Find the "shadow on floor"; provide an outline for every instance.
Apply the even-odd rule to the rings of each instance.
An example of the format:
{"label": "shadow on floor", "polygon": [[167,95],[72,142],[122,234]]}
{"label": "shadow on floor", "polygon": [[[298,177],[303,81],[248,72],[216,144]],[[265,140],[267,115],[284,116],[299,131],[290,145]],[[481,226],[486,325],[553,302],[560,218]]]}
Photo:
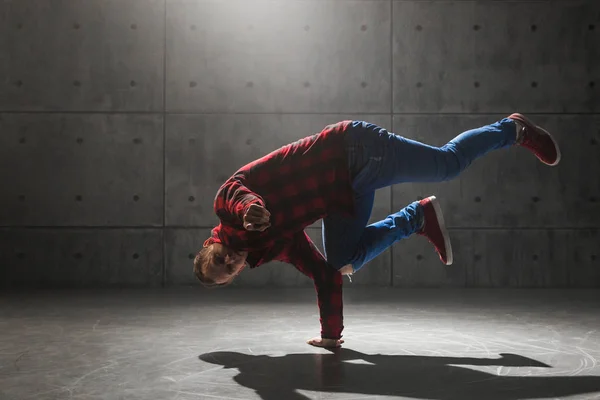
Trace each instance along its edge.
{"label": "shadow on floor", "polygon": [[[264,400],[308,399],[296,389],[328,393],[401,396],[418,399],[459,400],[506,400],[552,398],[581,394],[600,392],[600,376],[500,376],[470,369],[470,366],[527,367],[552,368],[550,366],[528,358],[513,354],[501,354],[499,358],[472,358],[424,356],[364,354],[350,349],[342,348],[323,354],[289,354],[278,358],[264,355],[251,355],[234,352],[216,352],[203,354],[198,357],[203,361],[236,369],[240,372],[234,379],[238,384],[256,391]],[[533,370],[536,375],[551,374],[551,371]]]}

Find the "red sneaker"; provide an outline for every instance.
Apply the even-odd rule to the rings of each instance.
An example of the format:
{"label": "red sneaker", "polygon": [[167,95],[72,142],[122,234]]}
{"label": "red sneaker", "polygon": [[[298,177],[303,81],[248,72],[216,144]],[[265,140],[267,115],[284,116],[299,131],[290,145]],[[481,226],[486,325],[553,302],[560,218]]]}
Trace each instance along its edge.
{"label": "red sneaker", "polygon": [[551,134],[539,126],[536,125],[521,114],[515,113],[507,117],[519,122],[524,128],[522,132],[522,136],[516,144],[530,150],[541,162],[550,166],[554,166],[558,164],[561,158],[559,146]]}
{"label": "red sneaker", "polygon": [[433,244],[442,262],[447,265],[451,265],[453,261],[453,256],[451,244],[448,232],[445,225],[441,208],[437,199],[434,195],[424,199],[419,202],[423,208],[424,212],[424,226],[417,234],[424,236]]}

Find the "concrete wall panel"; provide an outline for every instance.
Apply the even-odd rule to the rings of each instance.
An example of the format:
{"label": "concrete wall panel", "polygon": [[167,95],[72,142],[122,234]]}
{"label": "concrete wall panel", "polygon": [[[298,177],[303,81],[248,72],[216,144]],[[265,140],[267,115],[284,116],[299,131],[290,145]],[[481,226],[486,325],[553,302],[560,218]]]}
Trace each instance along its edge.
{"label": "concrete wall panel", "polygon": [[82,1],[60,0],[20,0],[0,2],[0,103],[0,110],[37,111],[77,110],[82,111],[149,111],[160,110],[163,106],[164,52],[164,16],[165,8],[163,0],[90,0]]}
{"label": "concrete wall panel", "polygon": [[366,112],[389,113],[391,105],[390,1],[343,1],[327,0],[305,1],[225,1],[169,0],[167,6],[167,111],[235,112]]}
{"label": "concrete wall panel", "polygon": [[600,66],[600,37],[597,24],[600,13],[600,3],[582,0],[542,2],[520,1],[393,1],[394,112],[511,112],[516,109],[526,112],[598,112],[600,108],[599,76]]}
{"label": "concrete wall panel", "polygon": [[[438,183],[398,184],[393,189],[393,209],[397,210],[419,197],[436,195],[441,203],[447,224],[452,227],[597,227],[600,223],[600,180],[584,178],[600,176],[600,119],[596,116],[572,115],[555,116],[543,115],[529,115],[533,120],[555,135],[561,147],[562,155],[561,163],[555,167],[549,167],[541,163],[527,149],[516,147],[494,151],[477,160],[460,176],[449,182]],[[463,131],[495,122],[506,115],[460,116],[437,115],[433,116],[394,116],[395,133],[432,145],[441,146]]]}
{"label": "concrete wall panel", "polygon": [[442,264],[432,246],[427,240],[419,236],[415,236],[395,244],[393,248],[394,274],[394,286],[405,287],[455,287],[598,287],[600,283],[600,267],[598,241],[599,237],[597,229],[583,230],[556,229],[529,230],[510,229],[488,230],[484,229],[472,230],[452,229],[450,233],[454,252],[454,265],[448,266]]}
{"label": "concrete wall panel", "polygon": [[89,225],[102,226],[161,225],[163,217],[163,120],[162,116],[139,115],[7,114],[0,117],[0,180],[3,186],[0,202],[0,226],[76,226]]}
{"label": "concrete wall panel", "polygon": [[112,230],[82,229],[0,229],[0,287],[31,286],[47,287],[52,286],[75,287],[120,286],[134,286],[147,287],[160,286],[163,278],[162,231],[155,229],[116,229]]}
{"label": "concrete wall panel", "polygon": [[[240,167],[284,145],[322,130],[326,125],[347,119],[365,119],[385,127],[391,127],[391,117],[383,115],[203,115],[168,115],[167,120],[166,162],[167,188],[166,211],[167,225],[208,227],[217,224],[218,220],[213,210],[214,197],[220,185]],[[372,221],[383,219],[390,213],[390,187],[377,192]],[[313,227],[320,227],[319,220]]]}
{"label": "concrete wall panel", "polygon": [[[200,284],[192,273],[194,257],[201,248],[204,241],[210,234],[210,229],[167,229],[165,238],[166,244],[166,258],[167,262],[166,283],[170,285],[195,285]],[[278,262],[273,262],[254,269],[249,269],[242,272],[232,285],[234,287],[250,287],[271,286],[296,287],[313,286],[312,280],[302,274],[289,264]],[[355,275],[352,279],[352,284],[346,276],[343,283],[348,287],[364,285],[377,286],[389,286],[391,274],[391,251],[387,251],[375,260],[366,268]],[[317,229],[307,229],[308,234],[323,253],[321,230]]]}

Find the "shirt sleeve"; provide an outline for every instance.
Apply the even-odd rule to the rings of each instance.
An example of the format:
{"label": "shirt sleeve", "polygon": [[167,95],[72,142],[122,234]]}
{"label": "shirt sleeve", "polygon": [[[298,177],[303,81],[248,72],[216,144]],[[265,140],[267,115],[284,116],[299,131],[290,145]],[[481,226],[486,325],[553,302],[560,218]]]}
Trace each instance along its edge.
{"label": "shirt sleeve", "polygon": [[265,203],[262,197],[252,191],[245,186],[238,180],[231,180],[222,185],[217,194],[214,203],[214,210],[217,216],[224,222],[232,224],[241,224],[243,221],[243,217],[248,207],[253,204],[258,204],[265,207]]}
{"label": "shirt sleeve", "polygon": [[334,339],[340,339],[344,328],[343,323],[343,302],[342,293],[343,281],[341,273],[328,264],[325,258],[312,241],[306,232],[302,231],[294,237],[293,241],[285,251],[283,261],[289,262],[305,275],[313,279],[317,294],[317,299],[320,312],[321,334],[321,338]]}

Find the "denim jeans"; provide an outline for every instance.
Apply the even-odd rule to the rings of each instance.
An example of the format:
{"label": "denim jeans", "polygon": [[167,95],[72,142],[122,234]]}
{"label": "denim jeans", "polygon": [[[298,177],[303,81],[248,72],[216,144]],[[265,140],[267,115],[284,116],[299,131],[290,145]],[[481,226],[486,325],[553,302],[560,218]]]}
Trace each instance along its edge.
{"label": "denim jeans", "polygon": [[514,144],[516,137],[516,126],[513,120],[505,118],[498,122],[462,133],[442,147],[436,147],[425,144],[394,134],[376,125],[363,121],[354,121],[346,134],[345,144],[354,193],[356,212],[354,218],[332,213],[324,218],[322,224],[324,249],[327,260],[334,268],[339,269],[348,264],[352,265],[355,272],[396,242],[411,235],[420,229],[423,221],[423,211],[418,201],[412,203],[381,221],[366,226],[371,215],[376,190],[396,184],[408,182],[438,182],[451,180],[456,177],[476,159],[493,150],[508,147]]}

